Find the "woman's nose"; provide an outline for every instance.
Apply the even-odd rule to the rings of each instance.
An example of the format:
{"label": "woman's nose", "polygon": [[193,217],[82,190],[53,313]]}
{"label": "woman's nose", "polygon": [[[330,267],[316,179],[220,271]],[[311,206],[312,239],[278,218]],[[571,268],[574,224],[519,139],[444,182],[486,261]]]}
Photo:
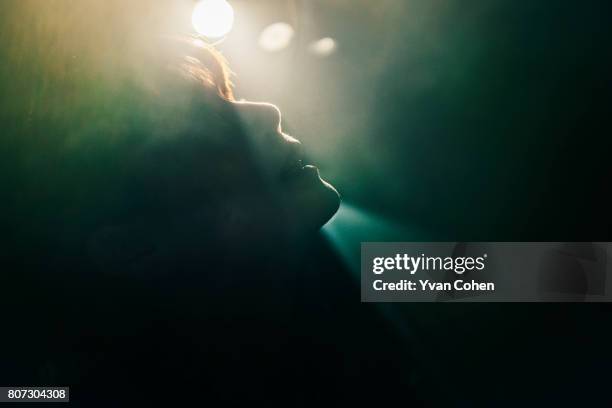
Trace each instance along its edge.
{"label": "woman's nose", "polygon": [[301,142],[295,138],[282,132],[281,121],[281,112],[276,106],[268,103],[236,102],[236,107],[240,118],[248,136],[251,146],[260,158],[268,164],[275,164],[283,167],[298,162],[302,159],[303,152]]}
{"label": "woman's nose", "polygon": [[287,134],[280,132],[280,135],[283,139],[288,152],[287,157],[288,160],[293,160],[295,161],[302,160],[303,156],[303,147],[301,142],[297,139]]}

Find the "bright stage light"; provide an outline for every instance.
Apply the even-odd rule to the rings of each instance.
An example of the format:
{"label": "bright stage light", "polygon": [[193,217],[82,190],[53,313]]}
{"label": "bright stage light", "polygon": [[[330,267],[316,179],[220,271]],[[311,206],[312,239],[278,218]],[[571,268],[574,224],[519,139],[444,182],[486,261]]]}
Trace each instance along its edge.
{"label": "bright stage light", "polygon": [[194,7],[192,15],[192,24],[195,30],[200,34],[210,38],[217,38],[222,37],[231,31],[234,21],[234,11],[231,5],[225,0],[201,0]]}
{"label": "bright stage light", "polygon": [[294,29],[288,24],[283,22],[279,22],[270,25],[263,30],[259,38],[259,45],[265,50],[271,52],[279,51],[287,47],[290,43],[294,35]]}
{"label": "bright stage light", "polygon": [[310,51],[317,55],[322,57],[326,57],[334,53],[337,47],[336,41],[330,37],[326,37],[314,42],[310,46]]}

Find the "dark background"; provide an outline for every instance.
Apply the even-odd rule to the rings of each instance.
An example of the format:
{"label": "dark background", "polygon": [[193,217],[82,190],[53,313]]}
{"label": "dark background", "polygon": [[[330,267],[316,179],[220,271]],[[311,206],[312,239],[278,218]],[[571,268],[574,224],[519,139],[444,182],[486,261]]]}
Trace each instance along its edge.
{"label": "dark background", "polygon": [[[251,1],[235,0],[236,28],[219,46],[234,68],[237,97],[274,102],[283,110],[284,128],[303,142],[309,156],[343,195],[344,206],[323,232],[324,243],[310,244],[290,264],[301,276],[301,302],[295,332],[305,339],[294,355],[296,367],[304,367],[302,393],[321,393],[340,390],[358,403],[361,393],[416,405],[443,406],[587,405],[590,401],[609,401],[606,382],[612,361],[609,306],[593,304],[360,304],[356,271],[360,240],[454,241],[610,241],[610,139],[611,5],[604,1],[549,1],[521,2],[506,0],[444,1],[356,0]],[[13,324],[19,316],[38,316],[43,306],[44,282],[14,280],[20,287],[5,286],[16,301],[2,309]],[[16,353],[38,342],[33,328],[25,334],[15,331],[4,339],[2,380],[32,378]],[[288,49],[268,54],[257,47],[257,37],[262,28],[278,20],[293,24],[296,34]],[[338,50],[325,59],[308,53],[308,44],[326,35],[337,40]],[[53,354],[52,344],[28,360]],[[95,325],[88,334],[94,343],[101,340]],[[40,331],[52,331],[50,324],[42,315]],[[103,352],[90,360],[91,366],[106,358]],[[123,313],[117,305],[112,313]]]}

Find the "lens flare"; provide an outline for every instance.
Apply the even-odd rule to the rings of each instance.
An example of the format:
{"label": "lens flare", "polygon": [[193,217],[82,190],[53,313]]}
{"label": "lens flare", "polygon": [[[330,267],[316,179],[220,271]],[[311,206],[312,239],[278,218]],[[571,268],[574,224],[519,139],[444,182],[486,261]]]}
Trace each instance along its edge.
{"label": "lens flare", "polygon": [[319,40],[312,43],[309,48],[311,52],[318,56],[325,57],[329,56],[335,52],[337,47],[336,41],[332,38],[328,37],[324,37]]}
{"label": "lens flare", "polygon": [[231,5],[225,0],[201,0],[194,7],[192,15],[192,24],[195,30],[200,34],[206,37],[213,38],[219,38],[224,36],[230,32],[233,26],[234,20],[234,11]]}
{"label": "lens flare", "polygon": [[259,38],[259,46],[266,51],[272,52],[279,51],[289,46],[290,43],[294,35],[294,30],[291,25],[283,22],[277,22],[266,27],[262,32]]}

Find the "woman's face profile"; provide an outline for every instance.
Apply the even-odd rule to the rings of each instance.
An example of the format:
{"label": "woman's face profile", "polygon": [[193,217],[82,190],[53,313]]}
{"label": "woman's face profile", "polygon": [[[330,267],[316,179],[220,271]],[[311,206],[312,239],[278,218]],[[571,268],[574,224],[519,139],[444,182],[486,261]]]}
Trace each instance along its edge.
{"label": "woman's face profile", "polygon": [[280,110],[274,105],[267,103],[241,102],[232,102],[244,130],[254,158],[268,181],[275,194],[280,199],[282,210],[290,223],[294,223],[295,228],[300,229],[299,223],[308,228],[318,228],[330,219],[337,210],[339,205],[339,195],[335,188],[322,178],[317,167],[304,162],[303,148],[301,142],[282,131]]}
{"label": "woman's face profile", "polygon": [[[304,162],[302,144],[296,139],[284,133],[281,126],[281,112],[275,105],[267,103],[240,101],[224,97],[199,83],[171,73],[171,79],[159,82],[154,93],[160,108],[149,108],[159,125],[146,125],[150,128],[158,130],[156,138],[169,141],[157,145],[154,153],[145,159],[150,187],[148,196],[155,200],[161,190],[166,198],[171,196],[170,212],[186,203],[187,212],[198,211],[197,206],[202,204],[217,229],[234,231],[231,235],[237,236],[247,230],[251,233],[277,231],[291,234],[314,231],[322,226],[332,217],[339,207],[339,194],[333,186],[322,179],[317,168]],[[199,55],[203,60],[202,51],[188,46],[180,57],[193,60]],[[153,180],[163,180],[159,185]]]}
{"label": "woman's face profile", "polygon": [[[37,202],[56,202],[55,208],[71,208],[59,214],[51,209],[40,217],[40,225],[72,225],[86,241],[101,230],[110,228],[119,231],[141,228],[158,236],[192,234],[195,241],[229,238],[226,242],[236,243],[244,231],[276,240],[276,232],[294,235],[317,230],[329,220],[339,207],[339,195],[334,188],[320,177],[318,169],[304,162],[300,142],[282,131],[280,110],[271,104],[236,101],[231,91],[227,62],[219,53],[199,40],[133,23],[138,13],[117,21],[115,31],[111,32],[91,21],[69,20],[60,31],[53,24],[39,32],[31,32],[27,42],[37,46],[22,48],[32,51],[32,71],[25,71],[22,109],[18,111],[22,124],[19,151],[38,160],[23,171],[23,184],[39,198],[23,204],[24,211]],[[53,168],[44,184],[39,179],[39,169]],[[123,11],[123,6],[99,4],[100,10]],[[151,17],[152,21],[165,21],[161,6]],[[43,135],[45,143],[27,144],[39,134]],[[45,92],[39,92],[34,85],[45,82]]]}

